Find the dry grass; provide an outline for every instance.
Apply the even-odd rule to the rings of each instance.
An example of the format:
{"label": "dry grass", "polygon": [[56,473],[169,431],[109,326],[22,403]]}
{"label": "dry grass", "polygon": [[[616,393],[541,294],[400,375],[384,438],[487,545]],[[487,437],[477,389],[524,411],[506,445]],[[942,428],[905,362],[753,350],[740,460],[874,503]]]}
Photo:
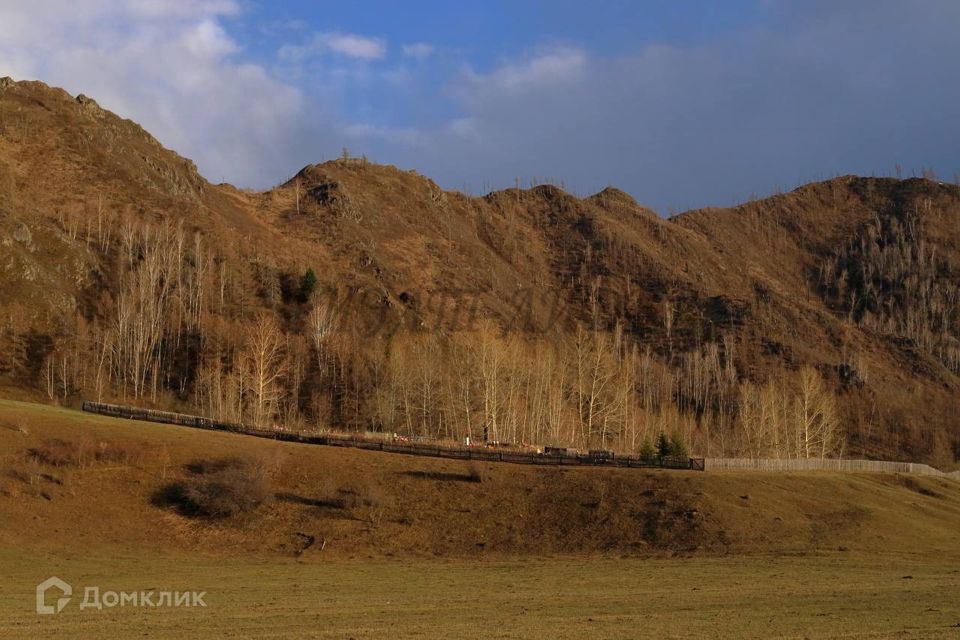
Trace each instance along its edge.
{"label": "dry grass", "polygon": [[[247,558],[212,558],[193,555],[113,554],[25,555],[21,550],[0,545],[0,564],[6,570],[0,588],[0,637],[9,640],[43,637],[72,638],[153,636],[168,638],[214,637],[448,639],[705,638],[709,639],[840,638],[847,640],[939,640],[956,637],[960,615],[956,601],[960,578],[955,566],[933,559],[890,556],[855,558],[836,553],[806,557],[738,556],[722,558],[636,560],[592,558],[504,561],[425,560],[417,563],[361,560],[312,563],[287,558],[265,562]],[[118,607],[101,611],[77,609],[84,585],[117,590],[169,589],[206,591],[207,608],[189,609]],[[40,617],[33,613],[35,585],[53,573],[74,584],[75,598],[60,615]]]}
{"label": "dry grass", "polygon": [[[185,550],[233,554],[286,555],[303,536],[325,541],[302,554],[305,560],[362,556],[461,557],[602,553],[634,556],[697,555],[756,553],[811,553],[844,548],[848,553],[915,552],[920,541],[932,553],[955,554],[960,523],[960,483],[938,478],[831,474],[703,473],[613,469],[549,469],[507,464],[474,464],[336,448],[289,444],[235,435],[106,418],[38,405],[0,401],[0,419],[27,419],[34,428],[28,437],[0,430],[0,504],[6,523],[0,539],[60,548],[102,544],[111,548]],[[170,483],[215,472],[208,463],[184,469],[197,461],[207,461],[228,458],[252,459],[270,480],[270,490],[282,498],[265,502],[248,518],[197,519],[151,503],[151,497]],[[28,449],[46,449],[50,441],[76,442],[86,440],[97,443],[134,443],[142,453],[137,464],[90,464],[83,466],[55,466],[26,455]],[[48,532],[38,540],[34,533],[40,521]],[[43,474],[61,479],[62,485],[43,479]]]}
{"label": "dry grass", "polygon": [[27,449],[26,454],[28,458],[42,465],[57,467],[82,467],[97,463],[129,465],[141,461],[145,453],[140,444],[129,442],[115,442],[95,441],[87,435],[76,439],[68,440],[56,438],[45,440],[38,445]]}
{"label": "dry grass", "polygon": [[[0,430],[0,506],[5,525],[0,529],[0,638],[87,637],[152,634],[175,638],[215,635],[340,638],[488,638],[672,637],[947,638],[958,623],[960,482],[918,477],[818,474],[722,474],[591,469],[542,469],[502,464],[473,469],[465,463],[293,444],[94,416],[38,405],[0,401],[0,419],[30,419],[30,437]],[[259,507],[254,518],[194,519],[150,504],[151,493],[168,483],[162,472],[214,476],[238,465],[228,459],[251,459],[268,472],[279,499]],[[61,615],[38,618],[33,612],[33,587],[51,574],[76,585],[118,590],[207,590],[207,609],[123,608],[80,612],[75,601]],[[55,466],[24,455],[25,449],[88,436],[95,442],[136,442],[145,451],[138,465]],[[477,473],[484,481],[451,481]]]}

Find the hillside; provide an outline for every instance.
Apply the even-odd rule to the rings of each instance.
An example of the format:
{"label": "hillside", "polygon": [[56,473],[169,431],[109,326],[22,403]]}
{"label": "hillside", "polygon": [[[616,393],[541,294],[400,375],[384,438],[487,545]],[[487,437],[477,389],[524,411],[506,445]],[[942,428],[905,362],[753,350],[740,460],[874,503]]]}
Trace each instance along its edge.
{"label": "hillside", "polygon": [[[782,474],[587,468],[538,468],[502,463],[488,465],[274,441],[233,434],[104,417],[38,404],[0,400],[0,562],[6,578],[0,586],[0,631],[4,638],[88,638],[130,634],[183,638],[229,633],[242,637],[317,638],[487,638],[498,634],[521,638],[635,637],[638,628],[655,635],[752,638],[953,638],[958,622],[955,596],[960,585],[956,532],[960,523],[960,484],[952,480],[894,475],[812,473]],[[265,472],[271,494],[258,506],[226,518],[197,517],[167,502],[171,489],[224,459],[251,459]],[[36,584],[52,574],[72,585],[72,599],[60,614],[43,616],[35,612]],[[172,607],[161,593],[201,592],[205,606]],[[111,606],[114,592],[149,594],[153,604]]]}
{"label": "hillside", "polygon": [[102,109],[94,101],[37,83],[2,80],[0,90],[0,383],[10,394],[72,405],[84,396],[183,409],[254,423],[389,431],[446,438],[471,437],[636,450],[662,432],[677,435],[700,454],[845,455],[917,460],[952,469],[960,453],[960,342],[960,189],[932,181],[842,177],[729,209],[705,209],[663,219],[613,187],[582,199],[549,185],[502,190],[479,198],[443,189],[419,174],[352,158],[312,165],[270,191],[250,192],[204,181],[191,162],[164,148],[141,128]]}
{"label": "hillside", "polygon": [[[5,524],[0,534],[0,547],[28,547],[60,553],[76,550],[118,553],[169,552],[242,556],[300,557],[304,561],[359,557],[487,557],[601,554],[647,557],[841,553],[857,556],[916,552],[919,539],[930,558],[956,555],[955,533],[960,523],[960,486],[953,480],[893,475],[782,474],[645,470],[531,468],[521,465],[434,460],[393,454],[265,441],[243,436],[97,416],[4,400],[0,404],[0,508]],[[185,515],[164,501],[166,487],[190,477],[196,464],[231,458],[249,458],[264,466],[273,496],[257,509],[222,520]]]}

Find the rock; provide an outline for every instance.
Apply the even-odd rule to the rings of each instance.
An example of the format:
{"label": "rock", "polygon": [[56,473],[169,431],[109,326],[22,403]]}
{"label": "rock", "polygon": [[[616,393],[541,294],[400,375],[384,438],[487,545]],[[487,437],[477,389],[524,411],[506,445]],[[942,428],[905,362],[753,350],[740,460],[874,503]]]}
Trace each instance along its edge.
{"label": "rock", "polygon": [[6,162],[0,161],[0,208],[4,205],[13,205],[15,200],[16,188],[16,179],[13,171]]}
{"label": "rock", "polygon": [[103,111],[96,101],[83,94],[79,94],[75,100],[80,106],[82,110],[95,115],[101,115]]}
{"label": "rock", "polygon": [[32,235],[26,224],[20,223],[12,233],[13,239],[29,247],[32,243]]}

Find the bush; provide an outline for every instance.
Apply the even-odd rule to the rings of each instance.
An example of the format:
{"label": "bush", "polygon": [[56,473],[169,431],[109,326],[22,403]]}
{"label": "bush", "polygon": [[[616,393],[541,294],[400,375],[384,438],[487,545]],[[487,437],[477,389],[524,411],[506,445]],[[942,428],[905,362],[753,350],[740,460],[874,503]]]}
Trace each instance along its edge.
{"label": "bush", "polygon": [[56,467],[76,466],[81,467],[88,463],[94,456],[94,443],[85,441],[81,442],[53,439],[46,441],[35,447],[28,449],[27,456],[38,463]]}
{"label": "bush", "polygon": [[485,473],[482,467],[475,462],[471,462],[467,468],[467,478],[470,482],[481,483],[485,480]]}
{"label": "bush", "polygon": [[337,490],[338,497],[333,501],[340,508],[346,509],[354,512],[354,516],[375,525],[380,524],[386,512],[393,504],[393,499],[382,485],[369,479],[356,485],[351,485]]}
{"label": "bush", "polygon": [[234,458],[227,459],[199,461],[187,466],[191,475],[182,481],[166,486],[158,496],[158,502],[175,506],[185,515],[210,518],[224,518],[251,511],[273,498],[269,480],[263,468],[249,460]]}
{"label": "bush", "polygon": [[645,439],[639,453],[639,458],[645,462],[656,462],[658,457],[657,451],[652,444],[649,439]]}
{"label": "bush", "polygon": [[670,447],[671,451],[670,455],[679,458],[688,458],[688,451],[682,437],[679,433],[675,433],[671,439]]}
{"label": "bush", "polygon": [[144,453],[143,447],[136,443],[115,443],[99,442],[94,452],[94,458],[100,463],[132,464],[142,460]]}
{"label": "bush", "polygon": [[37,446],[27,450],[27,457],[38,463],[56,467],[66,467],[70,466],[83,467],[96,462],[108,464],[129,464],[139,461],[143,455],[143,448],[135,443],[120,443],[96,442],[91,439],[86,438],[79,441],[68,441],[57,439],[48,440]]}
{"label": "bush", "polygon": [[361,489],[362,503],[366,508],[366,520],[375,526],[379,526],[386,512],[392,501],[387,493],[381,485],[369,482]]}

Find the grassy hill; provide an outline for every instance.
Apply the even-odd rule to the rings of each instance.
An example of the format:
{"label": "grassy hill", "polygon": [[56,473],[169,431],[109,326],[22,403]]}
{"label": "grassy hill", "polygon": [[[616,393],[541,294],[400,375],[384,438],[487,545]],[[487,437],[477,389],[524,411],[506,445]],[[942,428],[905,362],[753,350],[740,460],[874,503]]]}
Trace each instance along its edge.
{"label": "grassy hill", "polygon": [[[581,468],[565,469],[424,459],[391,454],[265,441],[244,436],[100,417],[39,405],[2,401],[0,405],[0,506],[6,518],[0,539],[5,545],[61,549],[157,550],[232,555],[291,556],[305,561],[355,557],[465,557],[591,554],[639,556],[770,554],[915,552],[951,554],[957,551],[956,532],[960,522],[960,484],[945,479],[880,475],[713,473]],[[215,520],[186,516],[160,499],[166,486],[190,476],[190,464],[234,457],[253,459],[264,467],[273,497],[255,511]]]}
{"label": "grassy hill", "polygon": [[[541,637],[636,637],[639,632],[665,637],[950,638],[960,620],[956,604],[960,483],[936,479],[873,475],[708,473],[599,469],[545,469],[506,464],[472,468],[466,463],[345,449],[267,442],[249,437],[101,417],[30,403],[0,401],[0,561],[5,577],[0,587],[0,633],[4,638],[65,637],[113,637],[118,632],[188,638],[208,634],[286,638]],[[277,497],[254,510],[217,521],[187,516],[154,499],[167,484],[190,476],[193,463],[238,456],[261,460]],[[84,587],[110,591],[205,591],[206,608],[131,607],[79,610]],[[33,611],[35,584],[54,574],[74,585],[74,600],[57,616],[38,616]],[[350,494],[362,499],[337,502]]]}

